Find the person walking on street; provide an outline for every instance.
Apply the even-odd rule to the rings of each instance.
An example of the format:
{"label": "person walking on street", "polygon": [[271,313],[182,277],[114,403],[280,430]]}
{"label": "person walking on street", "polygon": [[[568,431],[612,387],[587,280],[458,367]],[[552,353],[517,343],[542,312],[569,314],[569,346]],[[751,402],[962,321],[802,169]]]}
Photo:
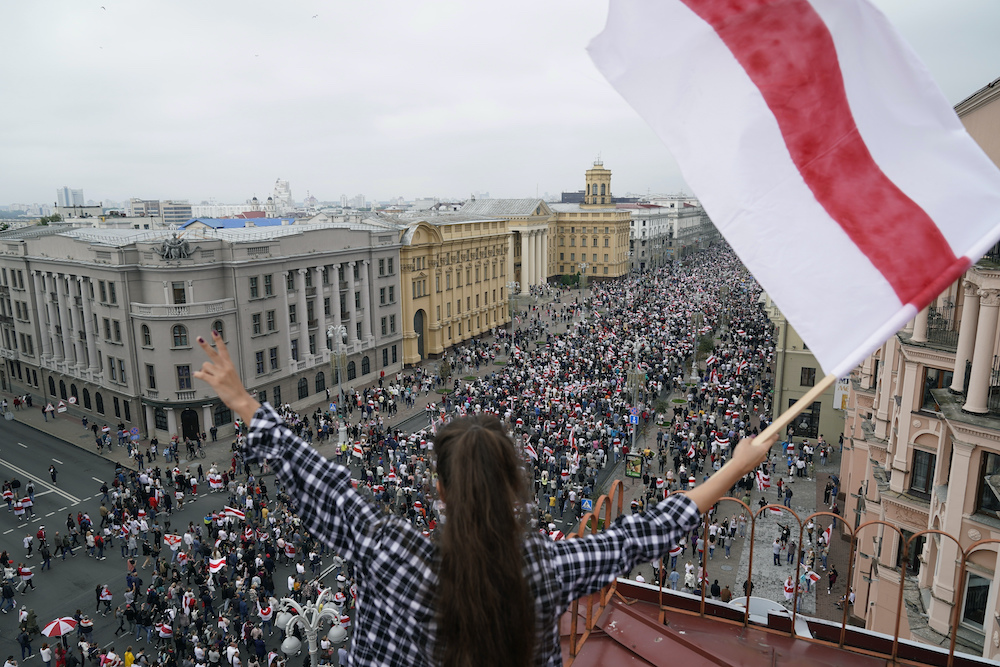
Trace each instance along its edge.
{"label": "person walking on street", "polygon": [[832,589],[836,582],[838,577],[838,573],[835,566],[829,570],[828,575],[828,595],[832,593]]}

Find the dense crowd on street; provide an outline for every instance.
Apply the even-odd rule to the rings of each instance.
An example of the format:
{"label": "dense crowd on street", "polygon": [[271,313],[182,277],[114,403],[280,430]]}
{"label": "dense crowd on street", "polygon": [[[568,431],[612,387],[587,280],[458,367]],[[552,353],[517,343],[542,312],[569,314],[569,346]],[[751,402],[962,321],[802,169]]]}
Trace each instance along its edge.
{"label": "dense crowd on street", "polygon": [[[599,472],[625,458],[639,461],[644,493],[631,504],[634,513],[672,491],[690,488],[722,466],[739,440],[763,427],[770,412],[772,328],[758,301],[760,288],[731,251],[717,245],[685,263],[591,286],[587,296],[549,286],[526,298],[513,327],[450,349],[442,361],[378,379],[376,385],[348,392],[339,406],[336,388],[329,398],[333,408],[300,415],[287,404],[276,407],[283,420],[300,438],[315,445],[333,444],[335,461],[349,466],[359,492],[386,512],[412,523],[432,537],[444,505],[435,497],[431,454],[434,430],[456,416],[490,412],[500,418],[524,454],[538,500],[533,525],[557,539],[555,517],[580,517],[597,487]],[[22,659],[34,650],[40,628],[30,609],[17,610],[16,595],[36,595],[32,562],[44,570],[66,558],[122,559],[123,580],[96,585],[93,609],[67,609],[75,629],[45,646],[56,666],[156,664],[189,667],[273,667],[285,659],[277,651],[281,630],[273,626],[281,598],[314,601],[324,585],[337,588],[342,624],[349,628],[356,595],[351,565],[303,529],[278,479],[273,494],[264,478],[271,470],[244,460],[245,425],[239,423],[229,462],[177,464],[182,445],[190,456],[201,443],[172,441],[158,451],[156,442],[135,453],[136,469],[119,468],[112,482],[103,487],[98,509],[68,514],[64,523],[25,534],[23,554],[0,553],[6,576],[1,611],[18,611]],[[694,587],[703,577],[689,564],[682,580],[676,564],[708,549],[729,555],[731,541],[746,531],[747,515],[719,516],[714,511],[675,548],[664,572],[664,585]],[[412,409],[421,403],[428,416],[426,429],[408,433],[389,427],[400,408]],[[211,507],[201,522],[173,525],[173,513],[198,492]],[[3,488],[9,511],[28,512],[34,491],[8,481]],[[103,649],[110,639],[93,637],[93,616],[113,614],[118,621],[113,649]],[[750,474],[731,491],[740,497],[759,484],[761,475]],[[323,639],[320,662],[334,662],[338,647]],[[473,380],[462,376],[485,367],[489,372]],[[773,476],[777,461],[763,465],[762,474]]]}

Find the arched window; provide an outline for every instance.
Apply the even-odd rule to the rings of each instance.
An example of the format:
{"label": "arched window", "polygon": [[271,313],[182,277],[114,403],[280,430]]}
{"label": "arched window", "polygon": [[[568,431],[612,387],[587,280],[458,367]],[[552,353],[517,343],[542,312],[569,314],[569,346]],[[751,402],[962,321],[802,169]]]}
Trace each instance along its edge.
{"label": "arched window", "polygon": [[308,383],[306,378],[301,378],[298,383],[298,398],[303,399],[308,397]]}
{"label": "arched window", "polygon": [[143,324],[141,328],[142,344],[147,347],[151,347],[151,335],[149,327],[147,325]]}
{"label": "arched window", "polygon": [[370,373],[370,361],[368,356],[364,356],[362,360],[362,376],[366,375]]}
{"label": "arched window", "polygon": [[56,389],[55,384],[53,377],[49,376],[48,381],[49,394],[55,397],[56,393]]}
{"label": "arched window", "polygon": [[326,387],[325,382],[325,374],[322,372],[318,372],[315,378],[315,392],[320,392],[324,391]]}
{"label": "arched window", "polygon": [[103,398],[100,392],[95,392],[96,411],[100,414],[104,414],[105,412],[104,407]]}
{"label": "arched window", "polygon": [[83,402],[85,409],[92,409],[91,399],[90,394],[88,389],[84,388],[83,391]]}
{"label": "arched window", "polygon": [[213,330],[218,332],[220,338],[224,341],[225,339],[223,324],[222,320],[216,320],[212,325]]}
{"label": "arched window", "polygon": [[347,378],[349,381],[356,378],[356,366],[354,361],[350,361],[347,366]]}
{"label": "arched window", "polygon": [[166,412],[162,407],[156,407],[154,410],[154,426],[156,430],[167,431],[168,429],[168,424]]}
{"label": "arched window", "polygon": [[600,195],[604,196],[606,194],[605,189],[606,188],[605,184],[601,184],[600,189]]}
{"label": "arched window", "polygon": [[77,388],[75,384],[70,384],[70,396],[75,399],[75,403],[79,404],[79,396]]}
{"label": "arched window", "polygon": [[186,327],[182,325],[175,325],[172,330],[173,338],[173,347],[188,347],[188,335]]}
{"label": "arched window", "polygon": [[65,383],[62,379],[59,383],[60,396],[63,400],[67,400],[67,391]]}

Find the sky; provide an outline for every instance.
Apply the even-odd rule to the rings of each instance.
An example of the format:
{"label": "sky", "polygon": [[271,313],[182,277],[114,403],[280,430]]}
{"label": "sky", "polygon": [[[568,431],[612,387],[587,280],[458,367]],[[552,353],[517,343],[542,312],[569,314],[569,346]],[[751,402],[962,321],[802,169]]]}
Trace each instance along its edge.
{"label": "sky", "polygon": [[[612,171],[615,195],[687,191],[675,162],[656,136],[599,74],[584,49],[604,27],[609,0],[509,0],[499,3],[452,0],[283,1],[237,0],[142,2],[130,0],[0,2],[0,92],[0,204],[54,202],[56,187],[83,188],[86,199],[120,201],[132,197],[237,203],[271,194],[276,178],[289,180],[296,201],[310,193],[323,201],[362,194],[371,199],[436,197],[461,200],[478,191],[494,197],[530,197],[584,188],[584,172],[599,155]],[[953,105],[1000,76],[1000,2],[994,0],[875,0],[925,63]]]}

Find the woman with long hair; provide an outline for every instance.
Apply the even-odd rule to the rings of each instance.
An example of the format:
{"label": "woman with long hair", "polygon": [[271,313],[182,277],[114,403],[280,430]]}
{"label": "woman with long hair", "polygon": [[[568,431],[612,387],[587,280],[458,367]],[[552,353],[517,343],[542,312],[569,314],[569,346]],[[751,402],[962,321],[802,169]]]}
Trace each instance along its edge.
{"label": "woman with long hair", "polygon": [[562,664],[557,621],[573,600],[598,590],[636,565],[662,556],[688,531],[696,527],[702,514],[763,459],[773,441],[742,441],[727,464],[705,482],[685,494],[672,495],[647,512],[623,517],[594,536],[553,542],[529,527],[528,485],[518,452],[496,417],[480,416],[459,419],[439,430],[434,440],[438,494],[444,504],[444,517],[432,541],[407,522],[382,514],[353,490],[349,470],[325,459],[289,429],[271,406],[257,402],[243,387],[222,338],[213,330],[211,344],[199,337],[198,341],[208,358],[194,377],[207,382],[249,427],[243,452],[248,462],[270,460],[288,495],[297,502],[302,525],[354,566],[358,588],[358,614],[351,646],[353,665],[441,665],[445,667],[507,667]]}

